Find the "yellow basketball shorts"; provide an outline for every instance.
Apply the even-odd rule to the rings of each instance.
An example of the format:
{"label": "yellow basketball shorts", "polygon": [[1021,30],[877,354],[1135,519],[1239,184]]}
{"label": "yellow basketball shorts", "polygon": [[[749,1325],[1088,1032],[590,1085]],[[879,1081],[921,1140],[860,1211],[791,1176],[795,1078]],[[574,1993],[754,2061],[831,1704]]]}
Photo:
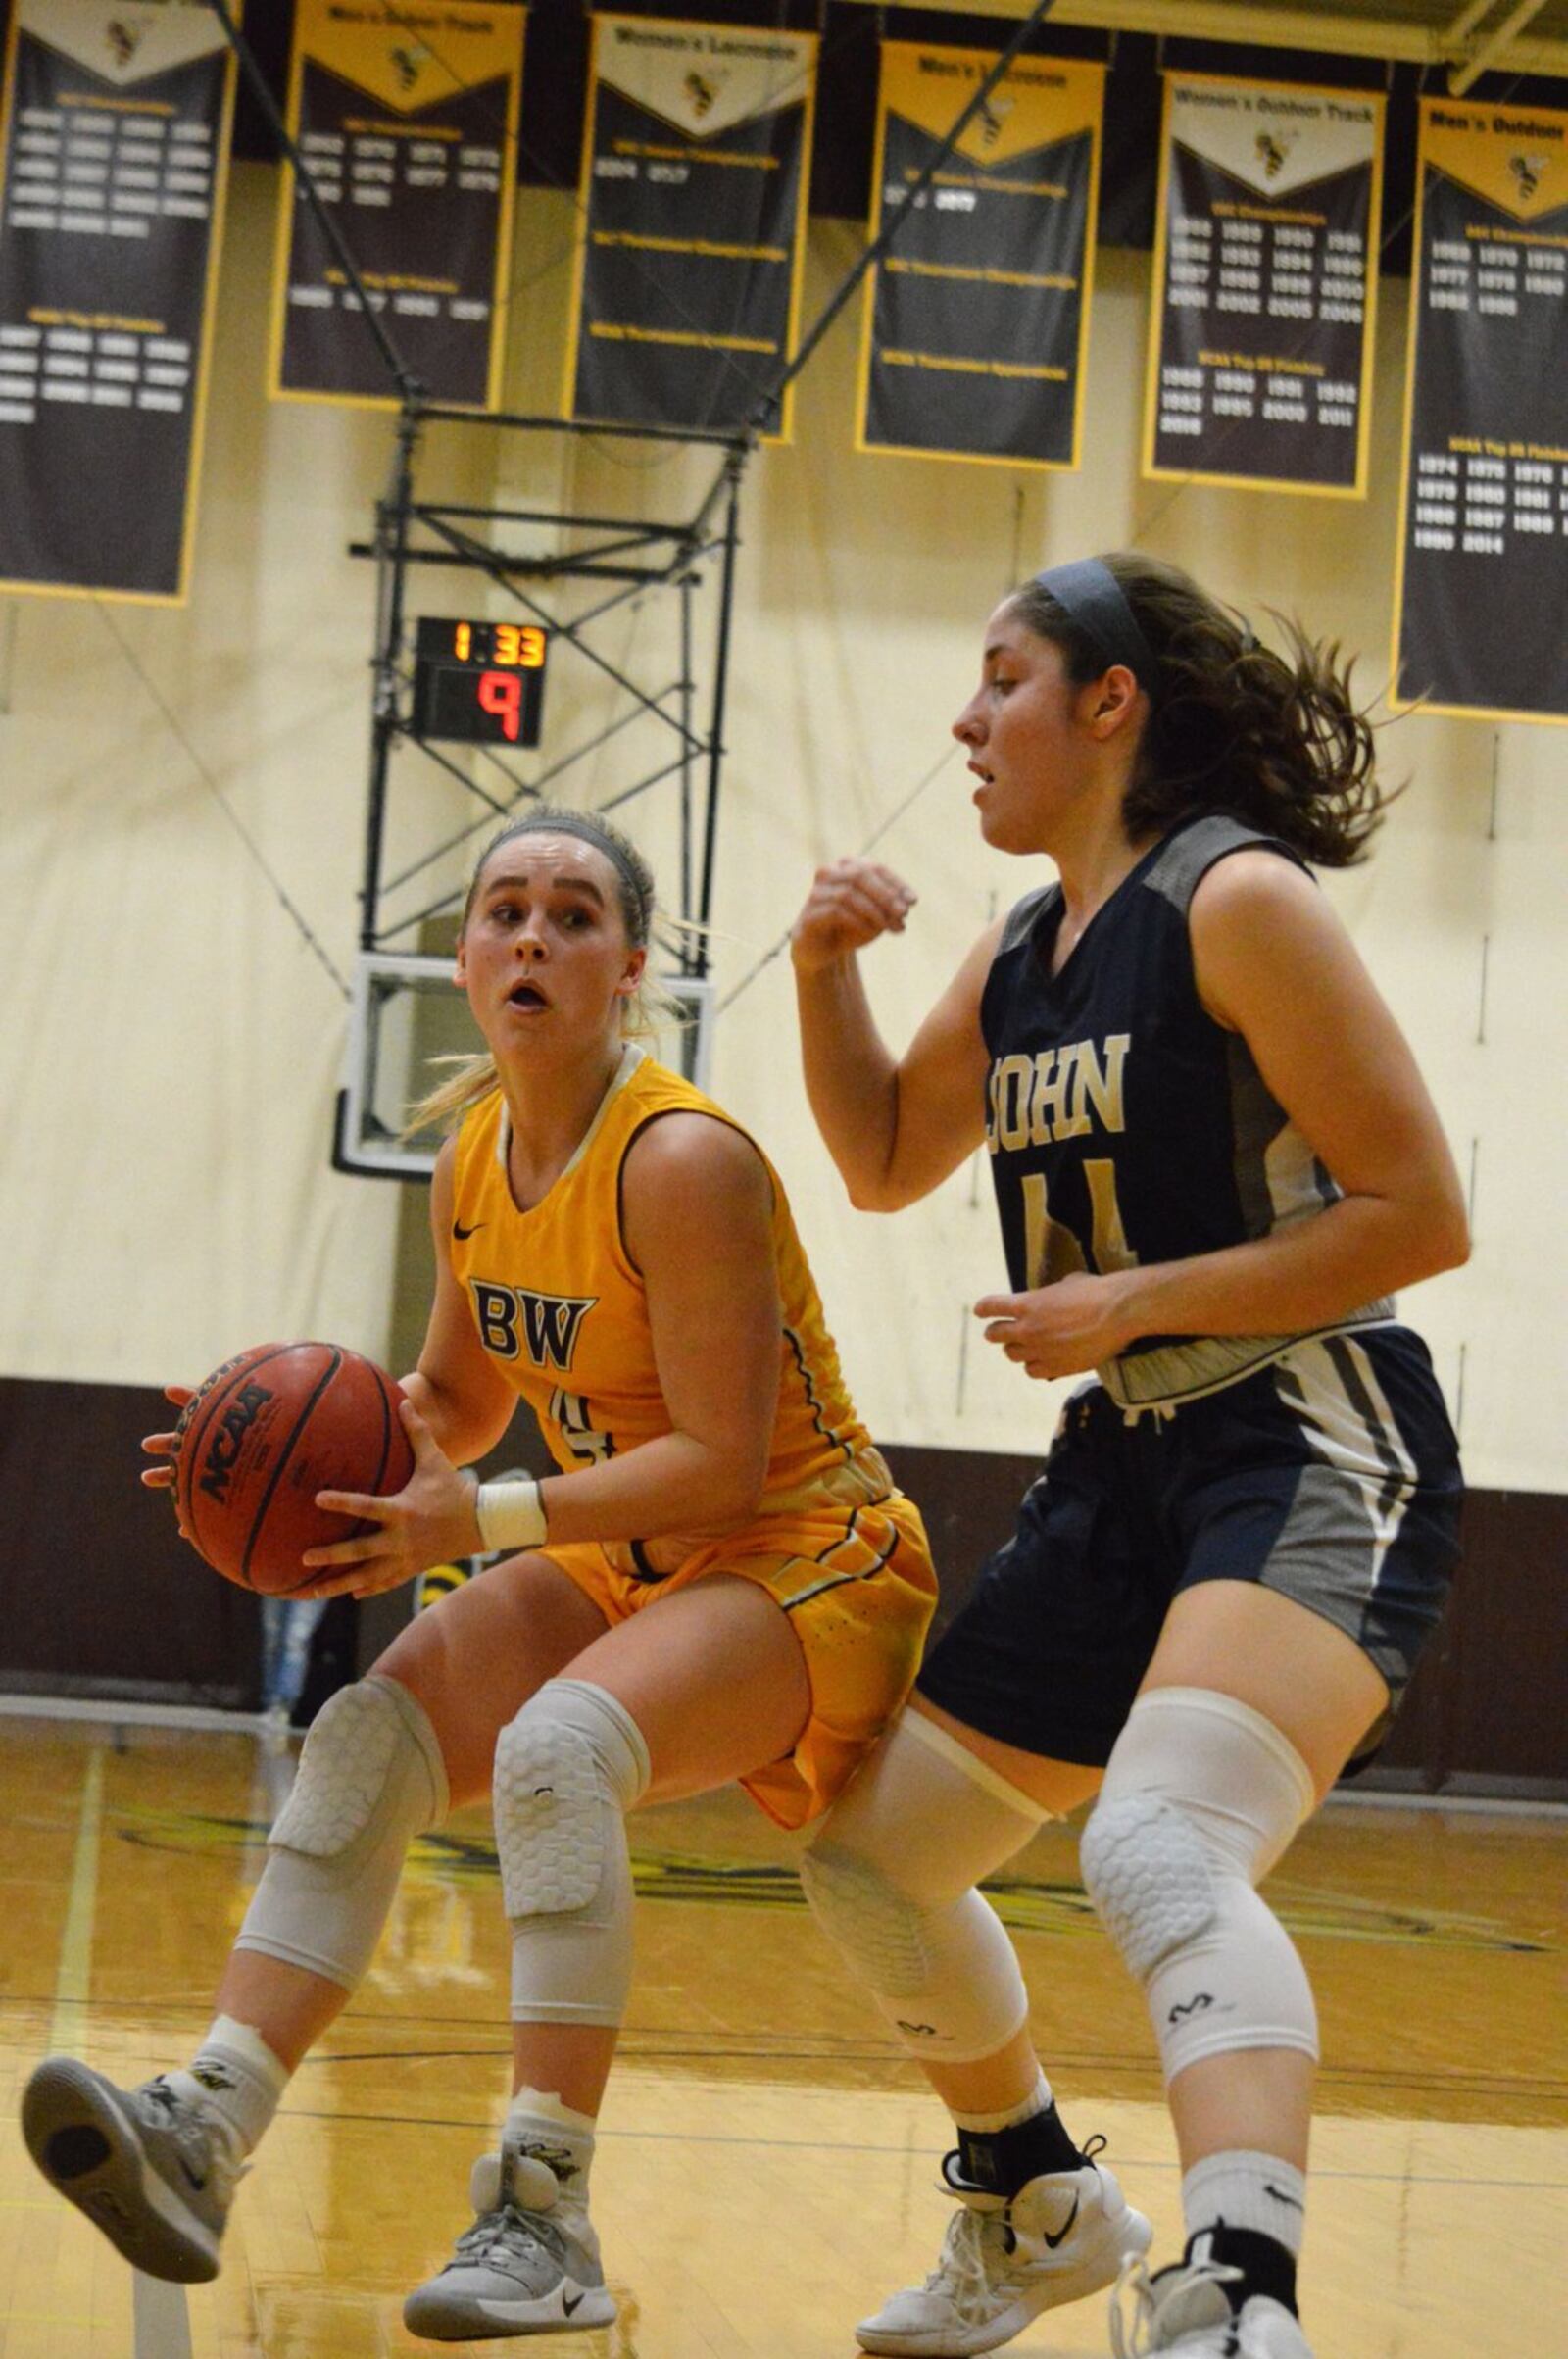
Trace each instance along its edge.
{"label": "yellow basketball shorts", "polygon": [[805,1656],[811,1696],[811,1712],[791,1754],[740,1781],[760,1808],[782,1828],[798,1828],[826,1810],[901,1706],[913,1683],[938,1592],[924,1524],[913,1502],[895,1491],[875,1503],[793,1507],[716,1540],[683,1544],[677,1560],[665,1571],[672,1544],[564,1544],[540,1549],[598,1605],[612,1627],[712,1573],[731,1573],[766,1588],[791,1619]]}

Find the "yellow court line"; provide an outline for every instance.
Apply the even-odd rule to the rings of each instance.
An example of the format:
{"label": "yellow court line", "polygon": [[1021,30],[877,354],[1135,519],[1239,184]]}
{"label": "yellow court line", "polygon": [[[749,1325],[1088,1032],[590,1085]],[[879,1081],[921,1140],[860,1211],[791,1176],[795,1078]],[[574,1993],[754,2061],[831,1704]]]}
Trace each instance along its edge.
{"label": "yellow court line", "polygon": [[79,2011],[86,2006],[89,1992],[102,1807],[103,1748],[94,1745],[89,1751],[83,1782],[66,1917],[62,1938],[47,2052],[80,2055],[83,2045],[84,2019]]}

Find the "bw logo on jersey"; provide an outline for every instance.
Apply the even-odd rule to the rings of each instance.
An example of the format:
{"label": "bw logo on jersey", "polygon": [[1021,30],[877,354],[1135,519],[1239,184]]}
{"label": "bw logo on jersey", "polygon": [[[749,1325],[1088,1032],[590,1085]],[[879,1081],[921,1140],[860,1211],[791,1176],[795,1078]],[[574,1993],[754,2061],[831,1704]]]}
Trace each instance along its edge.
{"label": "bw logo on jersey", "polygon": [[549,1367],[564,1373],[570,1369],[583,1319],[599,1299],[541,1294],[482,1279],[470,1280],[478,1332],[485,1349],[500,1359],[516,1359],[523,1351],[537,1368]]}

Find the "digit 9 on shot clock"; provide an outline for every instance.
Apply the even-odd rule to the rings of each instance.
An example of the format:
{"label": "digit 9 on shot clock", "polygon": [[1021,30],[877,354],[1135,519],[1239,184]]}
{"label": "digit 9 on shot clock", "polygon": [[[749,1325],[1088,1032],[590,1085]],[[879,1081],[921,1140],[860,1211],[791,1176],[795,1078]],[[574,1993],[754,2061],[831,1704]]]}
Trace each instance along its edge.
{"label": "digit 9 on shot clock", "polygon": [[424,617],[416,623],[412,733],[418,739],[530,747],[538,744],[550,632],[542,625],[479,618]]}

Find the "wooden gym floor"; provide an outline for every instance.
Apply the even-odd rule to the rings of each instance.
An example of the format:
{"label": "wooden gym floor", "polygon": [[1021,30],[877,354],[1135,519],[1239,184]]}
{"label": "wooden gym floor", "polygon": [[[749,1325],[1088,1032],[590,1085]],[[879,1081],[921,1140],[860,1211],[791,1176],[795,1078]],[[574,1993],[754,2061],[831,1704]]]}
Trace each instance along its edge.
{"label": "wooden gym floor", "polygon": [[[180,2299],[142,2285],[31,2170],[15,2124],[19,2087],[41,2053],[71,2047],[125,2082],[185,2058],[208,2020],[210,1990],[262,1860],[261,1841],[296,1758],[253,1734],[15,1717],[0,1719],[0,2359],[362,2359],[432,2349],[402,2330],[401,2300],[467,2224],[466,2175],[504,2107],[507,2044],[505,1938],[487,1821],[471,1812],[416,1851],[371,1976],[289,2093],[236,2204],[220,2280]],[[633,1824],[640,1901],[638,1981],[595,2164],[595,2213],[621,2314],[614,2329],[549,2341],[572,2359],[851,2359],[854,2320],[931,2266],[948,2212],[933,2184],[946,2119],[838,1973],[799,1903],[790,1843],[731,1794],[645,1814]],[[1268,1891],[1301,1945],[1319,1996],[1325,2052],[1302,2312],[1319,2359],[1472,2359],[1479,2348],[1560,2349],[1568,2164],[1568,1816],[1400,1811],[1338,1804],[1300,1840]],[[1070,2128],[1107,2134],[1109,2160],[1157,2227],[1156,2260],[1179,2244],[1178,2176],[1140,2000],[1100,1934],[1078,1885],[1073,1836],[1049,1829],[1013,1866],[1000,1901],[1019,1937],[1040,2040]],[[1042,2320],[1014,2348],[1058,2359],[1102,2359],[1109,2346],[1102,2296]]]}

